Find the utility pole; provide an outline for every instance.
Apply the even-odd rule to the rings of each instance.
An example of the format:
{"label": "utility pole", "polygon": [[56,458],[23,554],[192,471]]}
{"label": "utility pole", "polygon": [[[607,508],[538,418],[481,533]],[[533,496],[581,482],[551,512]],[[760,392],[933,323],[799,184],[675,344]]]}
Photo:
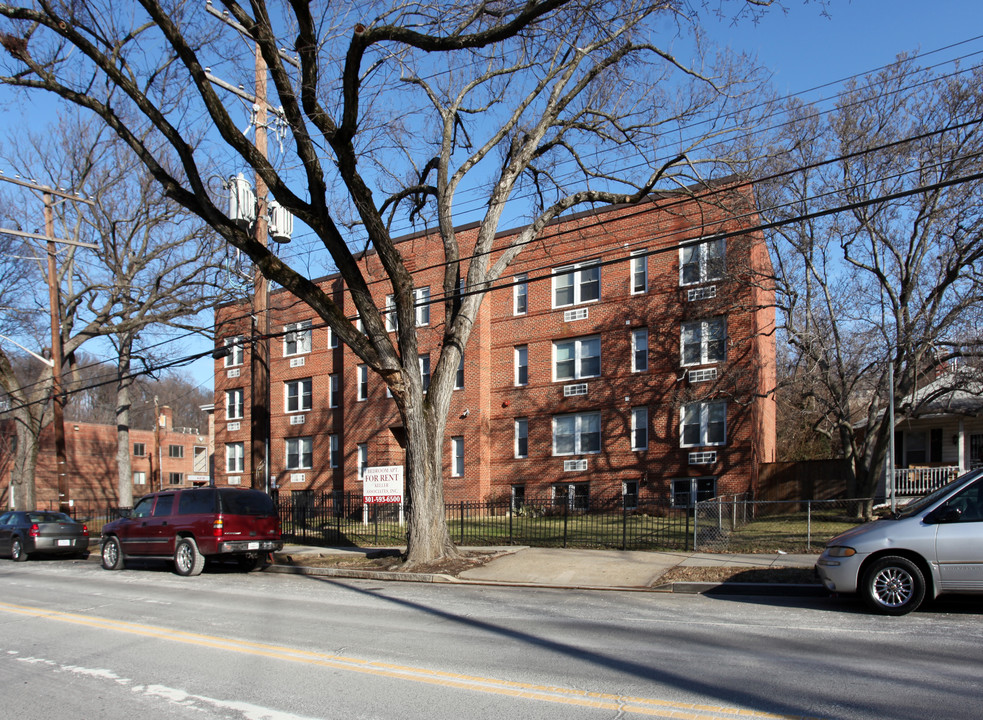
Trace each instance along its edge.
{"label": "utility pole", "polygon": [[0,175],[0,179],[15,184],[42,192],[44,207],[45,236],[11,230],[1,230],[5,233],[46,241],[47,263],[47,277],[51,333],[52,402],[53,414],[52,423],[55,437],[56,479],[60,512],[70,512],[72,503],[67,464],[67,454],[64,427],[64,394],[62,383],[63,358],[61,328],[60,290],[58,282],[56,256],[56,242],[94,249],[98,249],[96,245],[54,238],[54,196],[94,205],[94,201],[18,178],[12,178]]}

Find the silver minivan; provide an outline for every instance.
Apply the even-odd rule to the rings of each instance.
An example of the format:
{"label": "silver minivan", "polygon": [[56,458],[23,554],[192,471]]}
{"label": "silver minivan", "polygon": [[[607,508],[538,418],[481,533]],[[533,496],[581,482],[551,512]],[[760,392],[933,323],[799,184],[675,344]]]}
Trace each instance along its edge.
{"label": "silver minivan", "polygon": [[934,598],[943,593],[983,593],[983,469],[969,472],[929,495],[907,504],[888,517],[856,527],[830,540],[817,562],[816,569],[826,589],[838,593],[859,593],[871,609],[884,614],[903,615],[916,609],[927,595]]}

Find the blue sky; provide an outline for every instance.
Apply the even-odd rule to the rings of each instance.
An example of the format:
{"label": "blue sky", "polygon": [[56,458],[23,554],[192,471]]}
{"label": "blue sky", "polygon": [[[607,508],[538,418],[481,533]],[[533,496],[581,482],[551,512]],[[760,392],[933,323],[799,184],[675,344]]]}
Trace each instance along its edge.
{"label": "blue sky", "polygon": [[[962,44],[931,56],[933,63],[965,55],[964,66],[983,62],[983,31],[983,3],[978,0],[937,0],[931,3],[913,0],[829,0],[824,15],[821,3],[784,0],[787,12],[772,9],[756,24],[749,21],[709,20],[704,27],[716,42],[757,55],[761,62],[772,70],[774,86],[783,94],[802,92],[880,67],[893,61],[898,53],[906,51],[931,51],[958,43]],[[0,125],[6,138],[26,121],[36,126],[51,118],[52,104],[39,99],[33,103],[10,102],[10,91],[0,89]],[[184,374],[210,388],[213,362],[207,357],[187,369]],[[814,100],[836,94],[839,86],[831,86],[809,94],[803,99]],[[185,343],[175,352],[195,352],[207,349],[205,342]],[[736,5],[724,2],[723,10],[733,9]],[[707,0],[707,6],[717,7],[717,0]]]}

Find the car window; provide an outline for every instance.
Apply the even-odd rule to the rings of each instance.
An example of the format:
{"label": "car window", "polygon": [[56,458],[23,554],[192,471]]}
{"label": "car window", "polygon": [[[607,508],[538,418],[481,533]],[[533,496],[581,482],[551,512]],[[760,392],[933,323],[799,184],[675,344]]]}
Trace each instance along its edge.
{"label": "car window", "polygon": [[946,508],[959,510],[960,514],[959,522],[978,522],[983,521],[983,481],[978,481],[959,492],[947,501]]}
{"label": "car window", "polygon": [[0,525],[6,525],[11,524],[13,513],[7,513],[0,515]]}
{"label": "car window", "polygon": [[158,496],[154,509],[153,514],[154,517],[167,516],[171,514],[172,506],[173,508],[174,495],[169,494]]}
{"label": "car window", "polygon": [[221,512],[229,514],[238,515],[266,516],[275,514],[272,499],[263,492],[237,489],[221,489],[219,492],[221,500]]}
{"label": "car window", "polygon": [[210,514],[215,512],[216,491],[213,489],[197,489],[183,491],[180,496],[178,506],[178,515],[201,514]]}
{"label": "car window", "polygon": [[959,477],[948,484],[921,498],[912,501],[897,510],[895,517],[900,518],[910,517],[915,515],[939,501],[958,487],[967,485],[983,475],[980,470],[976,470]]}
{"label": "car window", "polygon": [[148,497],[140,500],[134,508],[130,516],[132,518],[142,518],[150,516],[153,505],[154,497]]}

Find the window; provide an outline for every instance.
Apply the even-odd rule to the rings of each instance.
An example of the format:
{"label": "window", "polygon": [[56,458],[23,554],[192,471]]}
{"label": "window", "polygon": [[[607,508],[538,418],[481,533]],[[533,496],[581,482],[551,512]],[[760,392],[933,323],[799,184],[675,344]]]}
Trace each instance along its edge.
{"label": "window", "polygon": [[146,471],[133,471],[133,485],[146,485]]}
{"label": "window", "polygon": [[284,356],[288,356],[307,353],[311,352],[311,321],[304,321],[284,326],[284,347],[283,352]]}
{"label": "window", "polygon": [[717,363],[725,359],[726,319],[721,317],[712,319],[683,323],[681,334],[682,363],[684,366]]}
{"label": "window", "polygon": [[638,502],[638,492],[639,482],[636,480],[627,480],[622,483],[622,487],[623,507],[626,509],[633,509],[637,508]]}
{"label": "window", "polygon": [[647,328],[642,328],[632,331],[632,361],[631,368],[632,372],[646,372],[648,369],[648,349],[649,341]]}
{"label": "window", "polygon": [[339,345],[339,340],[337,335],[329,325],[327,328],[327,347],[330,349],[336,349]]}
{"label": "window", "polygon": [[366,400],[368,396],[368,367],[364,364],[357,365],[357,400],[362,401]]}
{"label": "window", "polygon": [[168,454],[170,458],[184,458],[184,446],[180,445],[169,445]]}
{"label": "window", "polygon": [[528,385],[528,347],[524,345],[514,347],[514,382],[516,386],[523,386]]}
{"label": "window", "polygon": [[313,464],[312,451],[312,437],[286,438],[286,470],[311,469]]}
{"label": "window", "polygon": [[600,337],[580,338],[566,341],[554,342],[554,380],[559,381],[571,380],[592,377],[598,377],[600,373],[600,358],[601,348]]}
{"label": "window", "polygon": [[388,294],[386,297],[386,301],[384,315],[386,328],[388,332],[395,332],[398,327],[398,321],[395,306],[394,294]]}
{"label": "window", "polygon": [[430,325],[430,287],[418,288],[414,290],[415,322],[418,327]]}
{"label": "window", "polygon": [[528,418],[517,418],[514,422],[514,431],[515,437],[514,450],[516,458],[524,458],[528,457]]}
{"label": "window", "polygon": [[226,419],[228,420],[244,418],[244,390],[241,388],[226,390]]}
{"label": "window", "polygon": [[554,506],[561,507],[565,505],[571,510],[587,510],[589,507],[589,483],[564,483],[552,485],[553,502]]}
{"label": "window", "polygon": [[285,411],[289,413],[311,410],[312,406],[312,378],[300,379],[302,380],[290,381],[285,383]]}
{"label": "window", "polygon": [[357,451],[358,473],[359,478],[364,478],[368,466],[368,445],[365,443],[361,443],[357,445]]}
{"label": "window", "polygon": [[519,511],[524,508],[525,500],[525,486],[521,484],[511,486],[511,507],[513,511]]}
{"label": "window", "polygon": [[423,392],[427,392],[429,387],[431,374],[430,371],[430,354],[418,355],[419,366],[422,383]]}
{"label": "window", "polygon": [[524,274],[514,276],[513,299],[513,315],[523,315],[527,313],[528,309],[528,276]]}
{"label": "window", "polygon": [[676,507],[692,507],[694,503],[694,497],[696,502],[712,499],[716,494],[716,478],[695,478],[673,479],[672,484],[672,505]]}
{"label": "window", "polygon": [[338,374],[331,374],[329,377],[329,407],[334,408],[338,407],[340,384],[340,379]]}
{"label": "window", "polygon": [[646,450],[648,446],[648,411],[647,407],[637,407],[632,408],[631,423],[631,444],[632,450]]}
{"label": "window", "polygon": [[229,367],[243,364],[243,349],[245,340],[244,336],[237,336],[224,339],[224,346],[229,350],[229,354],[224,357],[224,366]]}
{"label": "window", "polygon": [[451,438],[451,452],[452,458],[451,475],[454,477],[461,477],[464,473],[464,440],[463,436],[455,436]]}
{"label": "window", "polygon": [[558,456],[591,453],[599,453],[601,444],[600,421],[600,412],[590,412],[568,415],[554,416],[553,421],[553,455]]}
{"label": "window", "polygon": [[334,468],[339,467],[339,437],[336,433],[329,436],[329,467]]}
{"label": "window", "polygon": [[[181,485],[184,481],[184,474],[179,472],[170,472],[168,476],[168,480],[169,484],[174,485]],[[158,501],[158,507],[160,504]]]}
{"label": "window", "polygon": [[553,308],[570,306],[599,300],[600,293],[600,266],[595,263],[591,264],[567,266],[554,271],[553,282]]}
{"label": "window", "polygon": [[464,389],[465,376],[464,373],[464,359],[462,354],[457,370],[455,377],[454,390]]}
{"label": "window", "polygon": [[725,443],[726,433],[726,402],[701,402],[685,405],[681,410],[681,447],[689,447],[707,445],[721,445]]}
{"label": "window", "polygon": [[133,443],[133,455],[136,457],[142,457],[146,456],[146,448],[145,443]]}
{"label": "window", "polygon": [[244,472],[244,443],[240,442],[226,443],[226,471],[230,473],[240,473]]}
{"label": "window", "polygon": [[630,266],[631,266],[631,294],[643,294],[647,292],[648,288],[648,256],[646,250],[639,250],[631,253],[632,255]]}
{"label": "window", "polygon": [[723,277],[725,265],[725,242],[723,238],[716,238],[680,248],[680,285],[690,285]]}

